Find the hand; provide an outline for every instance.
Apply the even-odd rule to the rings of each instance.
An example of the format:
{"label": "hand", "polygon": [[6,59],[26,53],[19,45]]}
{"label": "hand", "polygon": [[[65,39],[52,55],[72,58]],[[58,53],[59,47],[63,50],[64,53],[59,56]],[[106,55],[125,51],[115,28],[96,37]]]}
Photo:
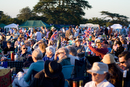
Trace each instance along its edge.
{"label": "hand", "polygon": [[54,60],[58,60],[57,59],[59,52],[57,50],[55,54]]}

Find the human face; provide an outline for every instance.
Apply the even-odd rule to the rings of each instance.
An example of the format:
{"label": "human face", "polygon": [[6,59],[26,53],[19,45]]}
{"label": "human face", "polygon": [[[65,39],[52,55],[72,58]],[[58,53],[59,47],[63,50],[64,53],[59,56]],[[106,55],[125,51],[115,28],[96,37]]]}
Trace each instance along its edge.
{"label": "human face", "polygon": [[127,64],[125,58],[124,57],[120,57],[119,60],[120,64],[119,65],[122,70],[125,70],[127,68]]}
{"label": "human face", "polygon": [[76,44],[76,46],[80,46],[81,42],[79,41],[77,41]]}
{"label": "human face", "polygon": [[7,44],[7,47],[10,48],[11,46],[11,44]]}
{"label": "human face", "polygon": [[96,82],[96,84],[100,83],[101,82],[105,79],[106,75],[106,73],[104,74],[92,73],[91,72],[92,77],[92,81]]}
{"label": "human face", "polygon": [[24,44],[21,49],[23,51],[21,52],[26,52],[27,50],[27,48]]}
{"label": "human face", "polygon": [[61,59],[65,57],[65,52],[63,51],[59,51],[58,54],[59,59]]}
{"label": "human face", "polygon": [[48,57],[52,57],[53,53],[50,51],[46,51],[47,58]]}

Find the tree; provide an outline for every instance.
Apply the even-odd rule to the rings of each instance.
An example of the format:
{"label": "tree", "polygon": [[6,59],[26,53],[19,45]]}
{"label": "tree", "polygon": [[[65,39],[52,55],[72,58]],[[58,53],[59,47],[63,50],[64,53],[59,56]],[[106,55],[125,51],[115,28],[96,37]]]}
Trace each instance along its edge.
{"label": "tree", "polygon": [[28,7],[26,7],[20,10],[20,14],[17,15],[17,18],[20,20],[27,20],[31,17],[32,13],[31,9]]}
{"label": "tree", "polygon": [[82,0],[41,0],[34,6],[33,11],[37,13],[42,14],[42,16],[47,18],[47,20],[48,18],[47,23],[60,24],[79,24],[82,18],[81,16],[85,15],[84,11],[82,10],[86,8],[91,8],[91,5],[89,5],[88,1]]}

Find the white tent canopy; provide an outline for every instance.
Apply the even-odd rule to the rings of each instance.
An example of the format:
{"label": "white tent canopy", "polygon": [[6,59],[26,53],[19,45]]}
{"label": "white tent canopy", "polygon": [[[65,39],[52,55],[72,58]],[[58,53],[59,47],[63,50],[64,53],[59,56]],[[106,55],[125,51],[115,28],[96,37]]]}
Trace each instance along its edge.
{"label": "white tent canopy", "polygon": [[80,24],[80,27],[90,27],[99,28],[99,24],[86,23],[87,24]]}
{"label": "white tent canopy", "polygon": [[111,27],[111,28],[116,29],[122,29],[122,25],[120,24],[113,24]]}
{"label": "white tent canopy", "polygon": [[18,29],[18,25],[14,23],[7,25],[3,28],[10,28],[8,29],[13,28],[14,28]]}

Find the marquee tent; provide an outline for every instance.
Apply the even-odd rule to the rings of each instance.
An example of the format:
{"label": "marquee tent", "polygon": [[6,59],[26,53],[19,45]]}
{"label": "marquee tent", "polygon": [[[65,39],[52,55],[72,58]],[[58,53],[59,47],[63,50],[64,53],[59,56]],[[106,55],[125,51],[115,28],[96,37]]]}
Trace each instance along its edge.
{"label": "marquee tent", "polygon": [[40,26],[47,27],[51,27],[49,25],[45,23],[40,20],[27,20],[27,21],[20,25],[19,27],[42,27]]}
{"label": "marquee tent", "polygon": [[14,23],[7,25],[4,27],[4,29],[7,28],[5,29],[9,28],[7,29],[14,28],[18,29],[18,25]]}
{"label": "marquee tent", "polygon": [[88,27],[99,28],[99,24],[86,23],[87,24],[80,24],[80,27]]}
{"label": "marquee tent", "polygon": [[4,28],[4,26],[7,26],[5,24],[1,23],[0,26],[0,28]]}
{"label": "marquee tent", "polygon": [[122,29],[122,25],[120,24],[113,24],[111,27],[111,28],[116,29]]}

